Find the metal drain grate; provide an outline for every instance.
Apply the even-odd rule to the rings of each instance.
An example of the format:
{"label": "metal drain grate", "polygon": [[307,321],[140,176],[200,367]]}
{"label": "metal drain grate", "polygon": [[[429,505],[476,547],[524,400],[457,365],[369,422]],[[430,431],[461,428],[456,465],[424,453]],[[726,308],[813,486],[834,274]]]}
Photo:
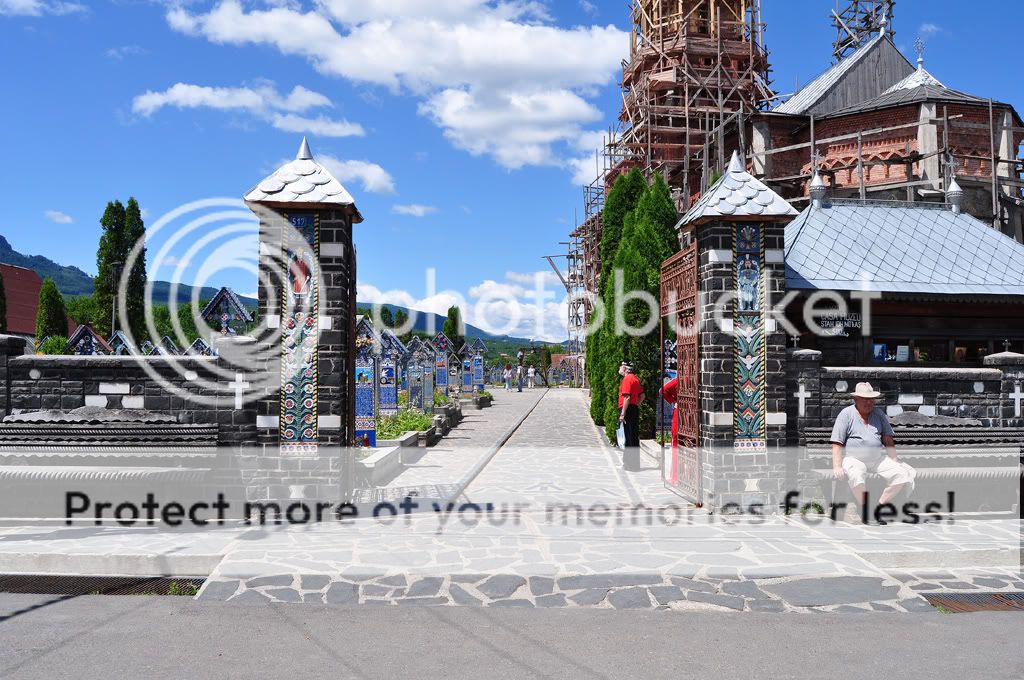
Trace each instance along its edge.
{"label": "metal drain grate", "polygon": [[206,580],[201,578],[152,577],[149,578],[129,577],[78,576],[56,575],[0,575],[0,592],[11,593],[59,595],[72,596],[95,595],[194,595]]}
{"label": "metal drain grate", "polygon": [[1024,592],[1008,592],[1006,593],[921,593],[933,606],[956,613],[961,613],[985,611],[1013,611],[1024,612]]}

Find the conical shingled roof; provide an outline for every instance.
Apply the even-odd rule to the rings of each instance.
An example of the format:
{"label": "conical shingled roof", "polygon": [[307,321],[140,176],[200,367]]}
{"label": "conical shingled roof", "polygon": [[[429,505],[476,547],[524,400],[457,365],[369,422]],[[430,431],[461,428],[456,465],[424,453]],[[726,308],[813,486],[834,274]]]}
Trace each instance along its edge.
{"label": "conical shingled roof", "polygon": [[797,212],[790,204],[760,181],[748,173],[740,159],[738,153],[734,151],[727,170],[717,182],[706,191],[681,219],[677,227],[699,220],[727,217],[768,217],[797,216]]}
{"label": "conical shingled roof", "polygon": [[263,204],[276,207],[346,206],[353,212],[353,222],[361,222],[362,218],[351,195],[339,181],[325,168],[314,160],[307,141],[304,136],[295,160],[282,166],[250,190],[244,197],[245,202]]}

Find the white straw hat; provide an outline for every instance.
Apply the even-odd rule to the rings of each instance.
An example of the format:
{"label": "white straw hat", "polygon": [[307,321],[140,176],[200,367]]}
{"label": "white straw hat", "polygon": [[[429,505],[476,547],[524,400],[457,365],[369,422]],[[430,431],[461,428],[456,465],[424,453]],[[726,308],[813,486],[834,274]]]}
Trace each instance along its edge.
{"label": "white straw hat", "polygon": [[861,382],[856,385],[855,391],[851,392],[849,396],[873,399],[881,396],[881,392],[875,391],[870,382]]}

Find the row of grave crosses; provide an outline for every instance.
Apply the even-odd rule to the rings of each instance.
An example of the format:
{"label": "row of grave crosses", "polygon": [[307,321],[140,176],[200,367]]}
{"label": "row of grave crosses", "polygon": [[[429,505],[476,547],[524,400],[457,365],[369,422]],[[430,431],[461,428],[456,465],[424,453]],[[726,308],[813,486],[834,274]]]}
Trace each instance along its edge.
{"label": "row of grave crosses", "polygon": [[[64,352],[68,354],[85,355],[132,355],[136,356],[189,355],[211,356],[216,353],[210,342],[200,337],[185,348],[180,347],[172,337],[165,335],[156,344],[148,340],[137,346],[121,330],[117,330],[106,340],[87,324],[78,327],[68,340]],[[221,287],[200,314],[205,323],[219,336],[236,336],[246,325],[254,323],[254,317],[234,291],[226,287]],[[44,344],[45,339],[38,344]]]}
{"label": "row of grave crosses", "polygon": [[[64,354],[85,355],[121,355],[142,356],[181,355],[213,356],[214,351],[210,344],[201,338],[196,339],[188,348],[180,348],[170,336],[164,336],[157,344],[147,340],[137,347],[121,330],[116,330],[109,340],[105,339],[88,325],[80,325],[68,340],[64,350]],[[45,343],[45,338],[40,345]]]}
{"label": "row of grave crosses", "polygon": [[376,329],[368,317],[358,316],[356,328],[355,395],[356,411],[355,439],[358,445],[376,447],[376,430],[378,418],[397,414],[399,410],[398,395],[400,390],[408,394],[408,406],[428,414],[433,413],[435,389],[456,397],[459,392],[470,393],[484,389],[484,355],[486,348],[479,339],[465,345],[457,352],[452,352],[452,343],[441,331],[431,341],[417,336],[405,345],[389,328]]}

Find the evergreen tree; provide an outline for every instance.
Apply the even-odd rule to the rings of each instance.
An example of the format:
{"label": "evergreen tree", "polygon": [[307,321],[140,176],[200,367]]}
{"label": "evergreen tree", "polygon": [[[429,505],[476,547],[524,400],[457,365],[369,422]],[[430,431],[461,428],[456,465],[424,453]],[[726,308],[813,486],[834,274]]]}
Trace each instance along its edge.
{"label": "evergreen tree", "polygon": [[458,306],[452,306],[448,309],[447,318],[443,326],[443,332],[452,342],[454,346],[454,351],[460,350],[465,343],[464,326],[461,319],[461,312]]}
{"label": "evergreen tree", "polygon": [[67,317],[62,296],[52,278],[46,278],[42,285],[39,296],[35,332],[36,343],[38,343],[48,336],[66,336],[68,331]]}
{"label": "evergreen tree", "polygon": [[605,354],[604,345],[611,347],[617,343],[604,338],[605,334],[614,332],[613,284],[614,274],[613,269],[616,256],[624,231],[626,216],[635,209],[647,186],[642,173],[635,168],[628,173],[617,178],[605,202],[602,217],[600,296],[603,302],[606,316],[601,328],[588,336],[586,343],[587,359],[586,363],[587,377],[591,387],[591,417],[597,425],[604,425],[609,400],[617,401],[618,377],[616,372],[622,356],[611,357]]}
{"label": "evergreen tree", "polygon": [[6,296],[2,273],[0,273],[0,333],[4,333],[7,331]]}
{"label": "evergreen tree", "polygon": [[[94,292],[95,306],[109,314],[112,307],[113,298],[116,293],[119,282],[114,280],[114,264],[124,262],[125,242],[125,207],[118,201],[108,202],[100,222],[103,229],[97,251],[97,274],[94,280]],[[111,321],[108,317],[102,324],[98,322],[94,329],[102,335],[109,336],[112,332]]]}
{"label": "evergreen tree", "polygon": [[[143,245],[135,260],[130,273],[126,290],[126,301],[127,321],[133,337],[137,339],[146,335],[145,311],[145,290],[147,278],[145,261],[146,251]],[[124,237],[121,244],[122,250],[118,262],[126,262],[129,255],[136,245],[144,243],[145,235],[145,228],[139,205],[134,197],[130,197],[125,209],[124,220]]]}
{"label": "evergreen tree", "polygon": [[[408,314],[402,309],[397,309],[394,316],[394,321],[393,328],[402,329],[408,322]],[[398,336],[403,343],[406,343],[412,339],[412,335],[411,328]]]}
{"label": "evergreen tree", "polygon": [[380,318],[383,325],[387,328],[394,328],[394,318],[391,309],[385,306],[381,306],[380,311]]}

